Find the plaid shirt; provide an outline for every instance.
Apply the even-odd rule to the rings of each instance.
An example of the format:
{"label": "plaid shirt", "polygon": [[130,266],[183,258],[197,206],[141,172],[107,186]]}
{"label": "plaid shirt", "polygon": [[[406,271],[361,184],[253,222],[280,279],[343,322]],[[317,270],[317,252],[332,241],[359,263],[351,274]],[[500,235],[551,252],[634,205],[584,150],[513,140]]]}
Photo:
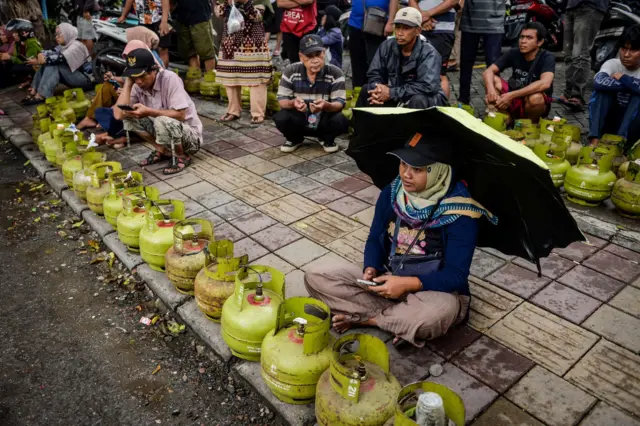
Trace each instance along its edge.
{"label": "plaid shirt", "polygon": [[306,69],[303,64],[300,62],[289,65],[283,72],[278,91],[278,100],[290,100],[299,97],[306,102],[312,102],[319,99],[323,99],[332,102],[338,102],[345,104],[346,100],[345,79],[341,70],[337,67],[333,65],[325,65],[316,76],[316,81],[312,84],[308,79]]}

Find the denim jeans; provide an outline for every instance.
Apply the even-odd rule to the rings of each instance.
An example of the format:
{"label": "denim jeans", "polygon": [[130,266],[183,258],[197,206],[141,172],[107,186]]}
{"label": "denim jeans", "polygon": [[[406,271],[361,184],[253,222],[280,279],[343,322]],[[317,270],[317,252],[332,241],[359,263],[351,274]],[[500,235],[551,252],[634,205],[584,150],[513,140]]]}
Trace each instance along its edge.
{"label": "denim jeans", "polygon": [[56,65],[44,65],[36,72],[31,86],[41,95],[46,98],[54,96],[54,90],[58,83],[62,83],[72,88],[85,88],[91,84],[90,78],[80,70],[72,72],[67,64],[60,64]]}
{"label": "denim jeans", "polygon": [[630,97],[628,106],[624,107],[619,104],[616,92],[600,92],[594,91],[589,102],[589,115],[590,119],[589,128],[589,138],[601,138],[604,133],[610,133],[624,136],[627,140],[629,144],[633,144],[640,136],[640,117],[638,114],[640,107],[640,96],[632,95]]}
{"label": "denim jeans", "polygon": [[565,75],[565,85],[564,96],[568,98],[576,98],[583,102],[588,81],[590,78],[590,66],[591,62],[590,53],[596,35],[605,14],[583,4],[566,12],[565,17],[564,48],[566,68]]}
{"label": "denim jeans", "polygon": [[458,99],[460,103],[469,104],[470,100],[470,93],[472,74],[480,39],[483,38],[485,55],[485,60],[487,67],[496,62],[500,56],[503,34],[485,34],[473,33],[462,31],[461,48],[459,63],[460,63],[460,93]]}

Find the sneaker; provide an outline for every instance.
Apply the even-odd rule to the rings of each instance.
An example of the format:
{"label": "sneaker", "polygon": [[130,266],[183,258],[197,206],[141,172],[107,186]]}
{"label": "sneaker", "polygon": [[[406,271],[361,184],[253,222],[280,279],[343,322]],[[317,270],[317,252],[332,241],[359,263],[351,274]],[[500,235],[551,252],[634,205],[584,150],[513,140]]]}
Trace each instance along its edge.
{"label": "sneaker", "polygon": [[287,140],[281,147],[281,152],[289,153],[293,152],[299,147],[303,144],[301,143],[295,143]]}
{"label": "sneaker", "polygon": [[329,153],[333,153],[338,151],[339,150],[339,146],[334,142],[333,141],[331,142],[326,142],[323,144],[323,148],[325,152]]}

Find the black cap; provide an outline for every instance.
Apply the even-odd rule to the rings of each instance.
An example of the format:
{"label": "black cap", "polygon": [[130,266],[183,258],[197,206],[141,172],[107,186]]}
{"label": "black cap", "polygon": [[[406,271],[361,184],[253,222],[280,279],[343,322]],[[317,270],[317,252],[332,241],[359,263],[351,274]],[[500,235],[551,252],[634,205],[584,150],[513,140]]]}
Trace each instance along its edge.
{"label": "black cap", "polygon": [[310,34],[305,36],[300,40],[299,49],[302,54],[306,56],[316,52],[323,51],[324,47],[321,37],[315,34]]}
{"label": "black cap", "polygon": [[156,65],[155,58],[149,49],[138,48],[140,49],[135,49],[126,56],[127,66],[123,72],[123,77],[139,77]]}
{"label": "black cap", "polygon": [[426,137],[417,132],[405,145],[404,147],[388,153],[395,156],[405,163],[413,167],[425,167],[434,163],[438,162],[451,165],[452,159],[452,153],[450,145],[441,141],[429,143]]}

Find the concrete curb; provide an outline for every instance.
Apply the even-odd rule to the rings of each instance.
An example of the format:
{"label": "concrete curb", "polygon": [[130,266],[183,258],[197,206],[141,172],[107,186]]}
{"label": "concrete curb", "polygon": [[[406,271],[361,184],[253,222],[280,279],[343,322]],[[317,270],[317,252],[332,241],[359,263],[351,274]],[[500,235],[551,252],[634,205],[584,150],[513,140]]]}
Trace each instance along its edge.
{"label": "concrete curb", "polygon": [[118,234],[113,232],[102,238],[105,244],[119,259],[129,270],[133,270],[135,267],[144,263],[140,255],[135,254],[128,251],[127,247],[118,239]]}
{"label": "concrete curb", "polygon": [[30,160],[45,158],[44,154],[42,154],[39,150],[37,145],[33,143],[29,143],[31,144],[26,144],[19,147],[19,149],[23,154],[24,156]]}
{"label": "concrete curb", "polygon": [[68,189],[61,192],[61,197],[72,209],[77,215],[81,216],[83,211],[88,209],[88,206],[78,199],[73,190]]}
{"label": "concrete curb", "polygon": [[168,279],[164,273],[154,270],[146,264],[136,267],[136,273],[145,281],[148,286],[164,303],[168,307],[173,311],[175,311],[191,297],[178,292],[173,285]]}
{"label": "concrete curb", "polygon": [[[99,216],[91,210],[84,210],[82,213],[82,218],[103,238],[107,235],[115,232],[115,229],[103,218]],[[48,177],[51,173],[47,174],[47,178]]]}
{"label": "concrete curb", "polygon": [[68,186],[65,182],[61,171],[56,170],[54,171],[50,171],[45,174],[45,180],[54,190],[59,196],[62,192],[62,191],[68,188]]}
{"label": "concrete curb", "polygon": [[226,362],[230,360],[232,355],[230,350],[224,341],[221,334],[221,328],[220,324],[215,323],[206,318],[197,306],[197,302],[193,298],[177,309],[178,315],[182,318],[184,322],[188,324],[196,334],[210,346],[216,354]]}
{"label": "concrete curb", "polygon": [[21,147],[25,145],[34,143],[34,142],[31,136],[27,134],[19,134],[13,136],[9,138],[10,142],[20,149]]}

